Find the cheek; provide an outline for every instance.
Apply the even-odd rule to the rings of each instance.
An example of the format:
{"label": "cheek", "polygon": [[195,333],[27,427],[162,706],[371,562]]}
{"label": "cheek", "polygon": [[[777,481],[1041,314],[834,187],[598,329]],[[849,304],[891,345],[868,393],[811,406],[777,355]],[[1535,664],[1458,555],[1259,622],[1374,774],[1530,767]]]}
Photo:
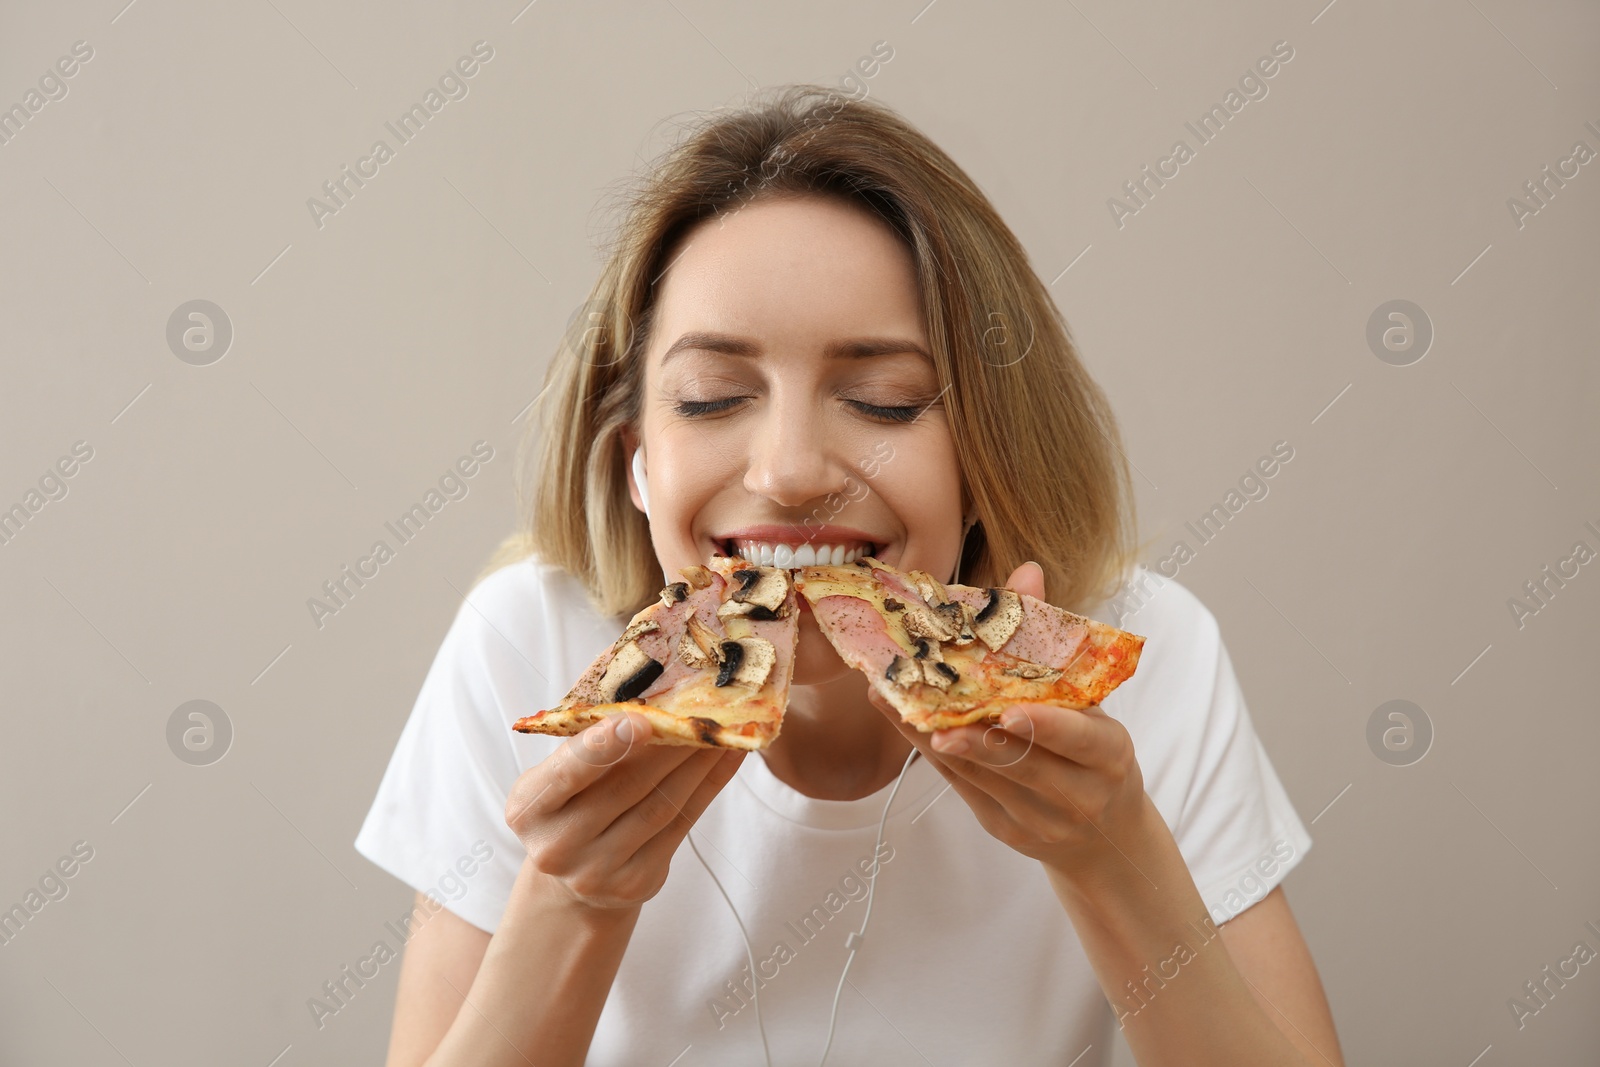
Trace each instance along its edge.
{"label": "cheek", "polygon": [[646,447],[648,488],[650,493],[651,535],[665,571],[670,573],[683,566],[705,562],[702,551],[693,539],[695,521],[707,504],[733,480],[727,459],[716,451],[708,449],[704,439],[692,434],[664,434]]}
{"label": "cheek", "polygon": [[947,522],[961,510],[960,474],[952,443],[946,438],[934,439],[929,434],[930,440],[897,444],[894,458],[883,464],[879,476],[868,483],[909,529],[914,530]]}

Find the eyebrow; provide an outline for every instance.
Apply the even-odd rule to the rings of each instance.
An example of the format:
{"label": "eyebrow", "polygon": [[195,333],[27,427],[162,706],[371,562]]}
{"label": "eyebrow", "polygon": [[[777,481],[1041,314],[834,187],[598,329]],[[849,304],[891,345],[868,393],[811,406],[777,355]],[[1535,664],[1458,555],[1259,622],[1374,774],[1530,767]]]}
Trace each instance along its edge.
{"label": "eyebrow", "polygon": [[[662,358],[663,365],[679,353],[694,350],[738,356],[755,357],[762,353],[762,345],[750,339],[708,331],[691,331],[683,334],[667,349]],[[825,355],[833,359],[858,359],[891,354],[917,354],[932,364],[933,358],[924,347],[914,341],[890,338],[854,338],[832,341],[823,347]]]}

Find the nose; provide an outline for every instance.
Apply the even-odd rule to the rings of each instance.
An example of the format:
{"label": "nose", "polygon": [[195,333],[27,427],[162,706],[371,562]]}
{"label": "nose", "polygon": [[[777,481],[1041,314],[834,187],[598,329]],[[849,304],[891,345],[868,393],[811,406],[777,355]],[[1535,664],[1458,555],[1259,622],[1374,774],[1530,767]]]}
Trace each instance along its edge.
{"label": "nose", "polygon": [[769,402],[750,443],[750,457],[744,478],[744,486],[751,493],[764,496],[782,506],[796,508],[844,488],[846,472],[833,455],[819,414],[812,405],[801,402],[783,403],[776,394]]}

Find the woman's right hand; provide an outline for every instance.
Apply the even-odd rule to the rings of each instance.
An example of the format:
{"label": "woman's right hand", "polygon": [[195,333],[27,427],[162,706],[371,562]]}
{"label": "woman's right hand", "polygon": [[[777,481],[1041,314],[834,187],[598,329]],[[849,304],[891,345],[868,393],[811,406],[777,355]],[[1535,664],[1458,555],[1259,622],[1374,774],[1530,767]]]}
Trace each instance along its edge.
{"label": "woman's right hand", "polygon": [[745,753],[739,750],[649,744],[652,728],[644,716],[632,712],[608,717],[567,740],[553,754],[522,774],[509,792],[506,822],[522,841],[535,871],[561,887],[575,902],[599,909],[636,908],[659,892],[666,879],[672,855],[712,799],[730,781]]}

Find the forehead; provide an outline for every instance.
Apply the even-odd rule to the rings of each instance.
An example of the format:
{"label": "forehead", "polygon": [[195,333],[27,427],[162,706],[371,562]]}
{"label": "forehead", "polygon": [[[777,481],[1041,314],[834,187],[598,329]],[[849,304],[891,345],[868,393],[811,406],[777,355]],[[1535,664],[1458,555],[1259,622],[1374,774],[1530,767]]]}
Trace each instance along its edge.
{"label": "forehead", "polygon": [[816,351],[838,337],[887,334],[923,341],[921,303],[912,254],[893,231],[866,208],[828,197],[757,201],[719,219],[707,219],[688,232],[660,281],[652,352],[657,358],[682,332],[696,330],[754,335],[767,344],[793,345]]}

